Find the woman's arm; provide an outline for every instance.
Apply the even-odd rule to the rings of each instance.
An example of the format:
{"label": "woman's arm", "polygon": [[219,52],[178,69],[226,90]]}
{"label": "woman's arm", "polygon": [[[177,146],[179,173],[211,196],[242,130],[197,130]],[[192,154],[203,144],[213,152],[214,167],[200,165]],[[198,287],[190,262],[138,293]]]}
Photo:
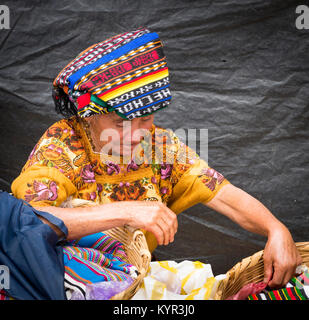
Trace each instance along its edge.
{"label": "woman's arm", "polygon": [[263,235],[268,238],[264,252],[264,280],[271,287],[279,287],[284,285],[294,276],[296,267],[301,263],[301,258],[290,233],[286,227],[278,220],[273,215],[262,203],[244,191],[230,184],[222,188],[212,200],[204,204],[218,212],[222,213],[248,231]]}
{"label": "woman's arm", "polygon": [[[155,236],[159,244],[167,244],[174,241],[174,237],[178,227],[176,215],[161,202],[137,201],[121,201],[111,203],[88,207],[63,208],[54,206],[34,207],[38,210],[47,212],[57,217],[63,221],[68,230],[67,240],[72,240],[80,238],[84,236],[116,227],[120,227],[126,225],[152,232]],[[45,223],[52,227],[59,237],[63,235],[57,227],[49,223],[45,218],[38,217]]]}

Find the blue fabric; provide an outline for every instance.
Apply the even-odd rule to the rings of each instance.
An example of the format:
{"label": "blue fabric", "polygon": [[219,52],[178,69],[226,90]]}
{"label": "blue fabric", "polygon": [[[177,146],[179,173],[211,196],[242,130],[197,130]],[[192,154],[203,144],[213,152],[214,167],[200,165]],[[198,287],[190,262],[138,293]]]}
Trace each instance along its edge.
{"label": "blue fabric", "polygon": [[66,300],[64,285],[64,274],[63,251],[60,244],[61,240],[51,227],[41,221],[37,215],[41,216],[57,227],[67,236],[68,231],[62,220],[59,219],[46,212],[39,211],[35,209],[25,201],[18,199],[6,192],[0,190],[0,265],[6,265],[9,269],[9,289],[4,289],[6,294],[16,299],[26,300],[41,299]]}
{"label": "blue fabric", "polygon": [[144,35],[139,38],[133,40],[112,52],[104,56],[93,63],[82,68],[73,74],[68,78],[68,88],[73,89],[76,82],[85,75],[92,70],[114,59],[116,59],[132,50],[149,42],[158,38],[159,38],[158,34],[156,33],[149,33]]}

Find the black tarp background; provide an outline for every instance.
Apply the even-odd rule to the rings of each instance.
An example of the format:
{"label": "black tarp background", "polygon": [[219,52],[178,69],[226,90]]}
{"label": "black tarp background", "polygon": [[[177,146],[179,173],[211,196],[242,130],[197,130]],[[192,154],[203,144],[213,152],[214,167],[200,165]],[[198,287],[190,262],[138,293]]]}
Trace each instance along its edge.
{"label": "black tarp background", "polygon": [[[60,116],[55,113],[51,93],[52,82],[60,70],[82,50],[113,35],[141,26],[147,26],[158,33],[162,39],[169,66],[173,101],[169,108],[155,114],[155,123],[166,128],[191,128],[208,129],[209,149],[208,163],[223,174],[234,184],[242,188],[261,201],[290,229],[295,241],[308,241],[309,219],[309,130],[309,60],[309,30],[298,30],[295,25],[297,4],[308,4],[308,1],[257,0],[195,1],[176,0],[100,1],[69,1],[65,0],[43,1],[12,1],[0,2],[10,8],[10,30],[0,29],[0,188],[9,192],[11,182],[19,173],[33,147],[47,127],[59,120]],[[180,261],[184,259],[197,260],[211,264],[215,274],[224,273],[241,259],[263,248],[265,241],[263,237],[247,232],[223,216],[202,205],[196,205],[179,215],[179,229],[174,244],[156,249],[156,258]]]}

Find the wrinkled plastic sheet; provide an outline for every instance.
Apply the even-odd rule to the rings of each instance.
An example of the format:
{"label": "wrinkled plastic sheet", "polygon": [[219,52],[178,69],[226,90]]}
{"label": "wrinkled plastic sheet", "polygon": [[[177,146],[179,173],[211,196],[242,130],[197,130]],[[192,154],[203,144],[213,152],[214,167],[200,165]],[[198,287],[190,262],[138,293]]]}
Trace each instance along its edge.
{"label": "wrinkled plastic sheet", "polygon": [[[55,113],[51,93],[52,81],[63,67],[84,48],[113,35],[141,26],[147,26],[160,34],[169,65],[173,102],[168,108],[155,114],[155,123],[166,128],[208,129],[208,163],[227,177],[232,183],[248,192],[264,203],[291,231],[295,241],[307,241],[309,226],[309,131],[309,89],[308,72],[309,30],[300,30],[295,27],[297,1],[232,1],[181,1],[177,0],[141,1],[76,1],[56,0],[52,1],[2,1],[10,10],[10,29],[0,29],[0,188],[9,192],[11,182],[19,173],[33,147],[46,128],[61,118]],[[179,216],[179,229],[174,244],[156,249],[156,259],[195,260],[211,263],[215,274],[225,272],[242,258],[263,248],[265,239],[242,229],[223,216],[200,204],[187,210]]]}

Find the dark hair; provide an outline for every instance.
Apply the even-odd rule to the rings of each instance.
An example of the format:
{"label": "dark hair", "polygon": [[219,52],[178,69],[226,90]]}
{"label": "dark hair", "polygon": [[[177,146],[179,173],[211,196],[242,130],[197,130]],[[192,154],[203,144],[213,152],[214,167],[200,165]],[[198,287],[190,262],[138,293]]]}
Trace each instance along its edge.
{"label": "dark hair", "polygon": [[62,88],[56,87],[58,88],[53,88],[52,92],[52,96],[55,104],[55,109],[58,114],[62,114],[65,117],[70,117],[75,116],[77,115],[77,111],[75,106],[68,96],[64,91]]}

